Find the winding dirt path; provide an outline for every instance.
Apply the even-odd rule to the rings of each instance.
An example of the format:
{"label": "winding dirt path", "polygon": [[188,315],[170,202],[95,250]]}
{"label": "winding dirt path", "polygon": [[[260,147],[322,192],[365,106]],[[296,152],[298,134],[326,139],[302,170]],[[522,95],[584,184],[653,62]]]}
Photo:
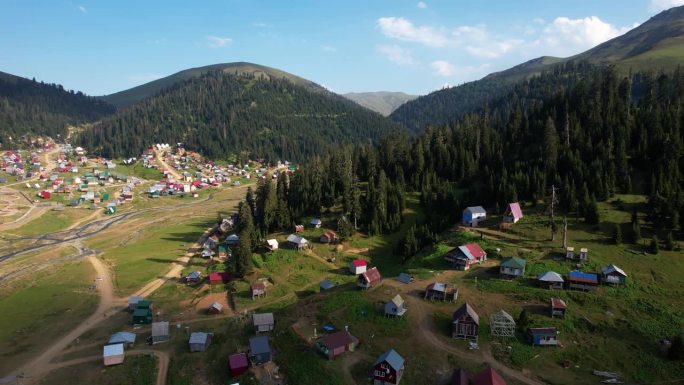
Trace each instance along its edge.
{"label": "winding dirt path", "polygon": [[[448,337],[439,332],[434,321],[431,317],[433,310],[427,302],[419,298],[414,295],[416,289],[420,290],[428,282],[424,281],[417,281],[408,285],[391,280],[385,280],[385,284],[398,289],[406,296],[404,298],[407,303],[411,313],[410,320],[413,325],[413,330],[417,331],[420,337],[430,345],[445,352],[450,353],[464,360],[487,364],[506,376],[513,378],[525,384],[532,385],[544,385],[545,383],[533,378],[528,377],[521,372],[504,365],[492,356],[489,345],[481,344],[479,350],[475,351],[465,351],[457,348],[445,342]],[[441,275],[440,279],[446,279],[446,275]]]}
{"label": "winding dirt path", "polygon": [[[156,356],[157,360],[157,376],[156,385],[165,385],[168,373],[170,358],[167,352],[147,349],[134,349],[129,351],[125,351],[125,356],[144,355],[148,355],[152,354]],[[98,361],[102,360],[102,357],[97,355],[53,363],[49,364],[46,368],[45,373],[51,372],[63,368],[86,363]]]}

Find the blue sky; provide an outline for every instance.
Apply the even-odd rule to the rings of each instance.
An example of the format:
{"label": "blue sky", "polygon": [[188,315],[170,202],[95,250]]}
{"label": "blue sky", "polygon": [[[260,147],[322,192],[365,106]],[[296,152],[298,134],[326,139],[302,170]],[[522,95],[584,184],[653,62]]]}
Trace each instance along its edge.
{"label": "blue sky", "polygon": [[314,81],[340,93],[385,90],[424,94],[448,84],[456,85],[543,55],[571,56],[627,31],[663,9],[684,4],[684,0],[588,0],[556,1],[552,0],[508,1],[426,0],[262,1],[231,0],[219,1],[59,1],[3,0],[0,4],[0,71],[54,83],[93,95],[112,93],[188,68],[224,62],[245,61],[276,67]]}

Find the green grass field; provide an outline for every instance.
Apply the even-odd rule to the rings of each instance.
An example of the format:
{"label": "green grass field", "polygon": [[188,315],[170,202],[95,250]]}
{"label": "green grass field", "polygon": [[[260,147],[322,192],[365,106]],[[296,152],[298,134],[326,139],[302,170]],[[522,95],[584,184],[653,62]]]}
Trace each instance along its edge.
{"label": "green grass field", "polygon": [[156,358],[145,355],[127,356],[123,363],[119,365],[108,367],[103,369],[100,360],[96,363],[87,363],[59,369],[51,373],[42,383],[46,385],[102,384],[103,385],[118,385],[122,384],[133,385],[155,385],[157,372]]}
{"label": "green grass field", "polygon": [[18,363],[30,356],[37,353],[52,336],[60,335],[67,331],[92,313],[97,305],[98,298],[95,291],[89,289],[93,276],[93,271],[87,261],[63,265],[38,274],[28,279],[24,280],[12,290],[3,289],[0,293],[0,324],[0,349],[3,358],[0,362],[0,373],[7,373]]}

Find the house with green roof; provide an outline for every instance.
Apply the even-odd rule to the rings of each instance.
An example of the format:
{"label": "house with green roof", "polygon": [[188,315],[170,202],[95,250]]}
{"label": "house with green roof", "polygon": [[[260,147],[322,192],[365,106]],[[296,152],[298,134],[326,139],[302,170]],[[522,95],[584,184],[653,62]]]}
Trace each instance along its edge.
{"label": "house with green roof", "polygon": [[526,261],[524,259],[517,257],[508,257],[504,258],[500,265],[500,276],[507,278],[513,278],[522,277],[524,274],[526,265]]}

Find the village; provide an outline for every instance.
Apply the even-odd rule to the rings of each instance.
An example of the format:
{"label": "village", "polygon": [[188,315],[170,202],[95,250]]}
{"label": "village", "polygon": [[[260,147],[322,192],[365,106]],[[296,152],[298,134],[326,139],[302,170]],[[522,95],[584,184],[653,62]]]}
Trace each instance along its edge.
{"label": "village", "polygon": [[[516,246],[521,234],[517,229],[534,227],[519,202],[511,202],[500,215],[490,215],[482,206],[466,207],[450,238],[419,263],[406,266],[388,264],[380,253],[376,256],[363,238],[344,242],[338,235],[333,217],[310,218],[287,233],[272,234],[254,257],[256,271],[243,279],[233,279],[227,266],[240,239],[234,229],[237,216],[232,210],[221,210],[220,220],[206,219],[204,232],[196,242],[185,242],[179,260],[168,259],[172,269],[142,286],[122,282],[125,264],[117,260],[121,244],[107,244],[106,230],[94,244],[110,252],[90,254],[91,262],[100,267],[92,288],[109,292],[94,316],[101,317],[79,331],[93,330],[83,338],[75,330],[32,364],[28,364],[5,378],[16,383],[53,372],[58,380],[82,371],[87,379],[106,382],[107,373],[148,358],[158,362],[150,378],[158,384],[170,383],[169,375],[184,379],[195,365],[204,375],[228,378],[229,383],[287,384],[298,365],[289,361],[313,362],[312,375],[336,363],[342,383],[415,384],[422,375],[440,383],[486,385],[551,383],[558,370],[574,374],[559,382],[624,383],[623,374],[609,366],[583,367],[577,355],[553,353],[578,348],[578,332],[567,325],[596,331],[602,321],[586,317],[587,311],[581,304],[633,285],[627,274],[610,255],[589,256],[595,241],[577,241],[534,258],[527,247]],[[272,183],[276,178],[296,171],[296,166],[283,162],[269,167],[254,163],[240,167],[209,162],[181,147],[156,144],[138,159],[116,161],[87,157],[81,147],[47,144],[38,152],[7,151],[3,155],[3,184],[12,187],[35,204],[53,203],[52,210],[90,209],[98,213],[82,222],[140,211],[180,207],[164,200],[187,197],[182,205],[203,205],[202,192],[241,189],[255,183]],[[418,368],[426,365],[425,356],[418,361],[409,346],[416,343],[429,351],[443,351],[449,362],[429,359],[441,369],[428,375]],[[547,371],[532,376],[519,370],[519,355],[541,356]],[[512,301],[496,301],[484,296],[487,292],[513,294]],[[188,355],[211,355],[211,368],[201,359],[182,358]],[[41,156],[48,152],[55,157],[51,162]],[[398,336],[405,333],[412,335],[402,342]],[[517,298],[516,291],[532,294]],[[144,257],[137,251],[130,259]],[[521,363],[530,364],[531,356]]]}

